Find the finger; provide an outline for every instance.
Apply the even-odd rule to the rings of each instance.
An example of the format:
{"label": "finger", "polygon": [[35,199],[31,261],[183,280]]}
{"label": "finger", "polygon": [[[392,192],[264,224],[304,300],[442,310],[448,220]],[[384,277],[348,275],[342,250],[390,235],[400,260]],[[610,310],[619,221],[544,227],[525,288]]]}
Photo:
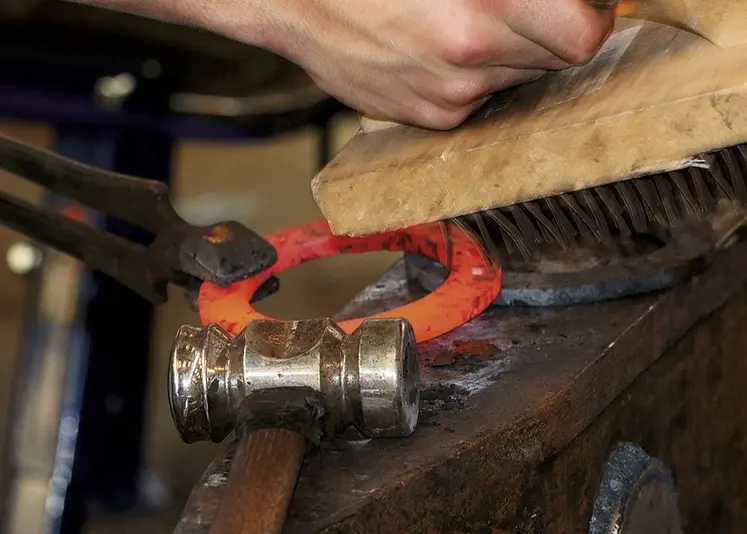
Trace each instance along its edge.
{"label": "finger", "polygon": [[417,84],[412,87],[412,92],[422,100],[411,109],[410,120],[422,124],[427,124],[429,128],[440,129],[450,129],[460,124],[475,110],[483,106],[493,94],[499,91],[536,80],[547,71],[536,69],[515,69],[503,67],[489,67],[451,73],[448,79],[429,84]]}
{"label": "finger", "polygon": [[582,64],[593,58],[614,27],[615,11],[597,9],[588,4],[588,0],[511,0],[514,7],[505,11],[504,19],[513,31],[546,49],[562,60],[572,64]]}
{"label": "finger", "polygon": [[488,87],[486,93],[491,95],[496,92],[535,81],[545,75],[547,70],[539,69],[518,69],[503,67],[492,67],[484,74],[487,79]]}
{"label": "finger", "polygon": [[495,66],[503,66],[521,69],[532,69],[555,70],[570,67],[569,63],[557,57],[554,53],[528,38],[515,32],[503,20],[497,20],[496,16],[482,16],[473,25],[462,28],[456,26],[446,31],[445,36],[449,46],[444,49],[444,58],[449,65],[462,68],[469,68]]}
{"label": "finger", "polygon": [[397,89],[384,92],[376,90],[375,85],[369,84],[365,86],[357,84],[351,87],[353,96],[348,99],[339,99],[366,118],[381,122],[389,122],[404,125],[409,125],[432,129],[448,129],[451,124],[456,124],[464,120],[457,117],[459,110],[453,109],[449,106],[434,103],[432,97],[428,98],[411,90],[407,85],[397,87]]}
{"label": "finger", "polygon": [[[460,125],[475,111],[485,105],[495,92],[536,80],[545,74],[544,70],[530,69],[516,69],[501,67],[490,67],[462,73],[462,81],[447,82],[455,87],[466,86],[481,89],[468,93],[460,91],[454,93],[426,91],[423,85],[416,85],[411,92],[402,95],[394,101],[380,102],[375,111],[370,112],[402,124],[406,124],[434,130],[450,130]],[[387,112],[380,112],[384,108]]]}
{"label": "finger", "polygon": [[572,66],[572,64],[556,56],[553,52],[526,38],[515,33],[513,38],[505,40],[500,47],[496,47],[496,57],[491,61],[487,62],[485,66],[497,67],[500,66],[517,69],[532,70],[558,70],[567,68]]}

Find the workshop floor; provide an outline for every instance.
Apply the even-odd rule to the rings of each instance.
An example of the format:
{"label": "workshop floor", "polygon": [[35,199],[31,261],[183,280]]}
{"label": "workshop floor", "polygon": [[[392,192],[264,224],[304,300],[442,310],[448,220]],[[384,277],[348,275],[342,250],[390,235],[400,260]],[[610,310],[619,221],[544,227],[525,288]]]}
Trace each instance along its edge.
{"label": "workshop floor", "polygon": [[[175,158],[175,200],[178,210],[186,219],[236,219],[265,235],[286,227],[319,219],[320,215],[311,197],[308,184],[315,171],[316,133],[305,131],[267,142],[224,144],[189,143],[179,146]],[[205,444],[185,445],[177,438],[168,411],[165,383],[168,352],[174,332],[181,324],[197,324],[197,318],[176,290],[169,303],[159,309],[151,356],[151,379],[148,391],[148,426],[145,447],[146,460],[144,477],[148,482],[146,487],[152,501],[162,503],[158,514],[137,514],[127,518],[101,518],[87,527],[86,534],[110,534],[129,532],[170,533],[191,487],[220,446]],[[372,280],[394,261],[396,254],[378,253],[323,260],[299,267],[280,277],[282,291],[258,306],[262,311],[283,318],[301,318],[331,313]],[[0,344],[5,349],[0,352],[0,432],[7,432],[7,417],[10,386],[18,348],[25,291],[24,280],[11,273],[4,258],[9,246],[23,238],[0,226]],[[44,126],[2,123],[0,131],[42,146],[51,146],[54,133]],[[37,190],[0,174],[3,189],[30,199],[39,198]],[[340,147],[356,129],[355,120],[344,116],[335,127],[335,146]]]}

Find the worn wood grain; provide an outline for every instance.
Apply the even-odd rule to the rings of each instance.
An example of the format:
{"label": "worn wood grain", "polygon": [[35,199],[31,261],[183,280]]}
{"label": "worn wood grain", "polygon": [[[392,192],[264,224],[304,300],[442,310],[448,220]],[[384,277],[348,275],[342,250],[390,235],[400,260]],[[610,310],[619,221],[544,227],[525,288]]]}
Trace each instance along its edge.
{"label": "worn wood grain", "polygon": [[284,429],[267,429],[253,432],[237,443],[224,491],[210,530],[211,534],[278,534],[282,532],[288,507],[292,497],[307,444],[305,437],[299,433]]}

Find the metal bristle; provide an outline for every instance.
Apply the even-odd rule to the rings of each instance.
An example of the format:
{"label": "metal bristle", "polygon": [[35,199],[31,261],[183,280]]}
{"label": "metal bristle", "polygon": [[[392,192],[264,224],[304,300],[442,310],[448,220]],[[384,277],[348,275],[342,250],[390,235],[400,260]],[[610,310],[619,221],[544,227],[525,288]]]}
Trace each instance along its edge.
{"label": "metal bristle", "polygon": [[444,245],[444,252],[446,259],[446,267],[448,271],[451,271],[453,258],[452,251],[452,241],[450,231],[451,227],[442,220],[439,224],[439,228]]}
{"label": "metal bristle", "polygon": [[664,176],[659,176],[653,182],[659,195],[660,206],[664,209],[664,214],[670,226],[675,224],[679,218],[679,214],[677,210],[670,183]]}
{"label": "metal bristle", "polygon": [[704,213],[698,209],[696,200],[691,191],[684,174],[680,171],[675,171],[669,174],[675,189],[675,196],[681,201],[681,212],[684,217],[697,217]]}
{"label": "metal bristle", "polygon": [[612,188],[609,189],[601,187],[594,190],[597,195],[606,209],[609,216],[609,222],[612,222],[619,234],[627,237],[631,235],[631,231],[624,219],[623,209],[623,205],[619,203],[614,193]]}
{"label": "metal bristle", "polygon": [[542,243],[541,237],[534,226],[530,218],[524,210],[522,206],[512,206],[508,208],[509,212],[513,217],[524,238],[535,246]]}
{"label": "metal bristle", "polygon": [[491,262],[491,266],[501,266],[500,256],[495,242],[489,233],[482,215],[480,214],[473,214],[473,218],[478,230],[479,235],[484,248],[487,252],[488,257]]}
{"label": "metal bristle", "polygon": [[484,213],[496,223],[504,239],[503,240],[506,245],[508,254],[513,254],[516,250],[526,262],[532,258],[532,251],[526,244],[523,239],[520,231],[517,226],[512,223],[500,210],[489,210]]}
{"label": "metal bristle", "polygon": [[728,198],[737,198],[731,184],[723,173],[718,161],[714,156],[709,155],[704,157],[704,160],[708,163],[710,176],[718,186],[722,195]]}
{"label": "metal bristle", "polygon": [[518,255],[525,261],[535,259],[540,251],[547,245],[558,247],[563,251],[579,244],[580,240],[589,237],[603,245],[615,243],[635,235],[656,234],[686,219],[707,217],[719,203],[726,202],[747,207],[747,144],[699,157],[706,166],[695,166],[672,172],[634,179],[503,208],[494,209],[456,219],[460,226],[471,231],[492,259],[498,256],[497,248],[505,250],[509,256]]}
{"label": "metal bristle", "polygon": [[574,239],[578,232],[564,212],[563,212],[556,198],[551,197],[543,200],[543,204],[546,206],[565,241],[569,245],[574,242]]}
{"label": "metal bristle", "polygon": [[609,243],[611,236],[609,226],[604,214],[596,200],[594,193],[594,189],[589,190],[583,190],[577,193],[578,197],[593,218],[596,231],[595,234],[598,236],[601,243]]}
{"label": "metal bristle", "polygon": [[631,184],[627,182],[614,183],[613,187],[621,201],[622,205],[623,211],[628,217],[633,230],[638,233],[645,232],[647,225],[645,217],[645,211],[640,200],[635,194],[635,190]]}
{"label": "metal bristle", "polygon": [[[470,226],[461,218],[455,218],[451,220],[458,228],[464,232],[471,241],[477,246],[481,247],[483,251],[487,251],[487,257],[486,268],[491,269],[500,264],[500,259],[495,244],[495,240],[488,233],[482,222],[482,214],[472,214],[471,219],[475,222],[480,221],[478,232],[480,232],[479,239],[473,232]],[[448,267],[450,270],[451,258],[448,258]]]}
{"label": "metal bristle", "polygon": [[695,191],[696,204],[704,215],[712,210],[716,205],[714,198],[709,189],[707,183],[707,171],[694,167],[692,167],[686,170],[690,183],[692,183]]}
{"label": "metal bristle", "polygon": [[551,243],[556,242],[565,250],[571,245],[554,222],[549,219],[543,212],[539,204],[534,202],[526,202],[523,206],[535,219],[539,223],[541,230],[540,230],[546,243]]}
{"label": "metal bristle", "polygon": [[572,194],[564,194],[560,196],[561,200],[570,211],[572,217],[576,223],[580,234],[584,235],[591,233],[600,240],[602,239],[602,235],[596,230],[596,226],[593,220],[585,213]]}
{"label": "metal bristle", "polygon": [[737,202],[741,204],[747,204],[747,184],[744,179],[739,179],[745,174],[737,158],[737,153],[741,158],[741,153],[738,151],[726,151],[722,151],[721,155],[725,164],[726,172],[730,180],[734,190]]}

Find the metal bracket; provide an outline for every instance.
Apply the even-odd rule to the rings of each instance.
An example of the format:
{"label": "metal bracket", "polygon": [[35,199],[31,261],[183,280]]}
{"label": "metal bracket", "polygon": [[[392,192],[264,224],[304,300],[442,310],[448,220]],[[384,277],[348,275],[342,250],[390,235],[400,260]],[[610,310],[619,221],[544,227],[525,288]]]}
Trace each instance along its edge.
{"label": "metal bracket", "polygon": [[670,472],[660,460],[651,457],[637,445],[624,442],[617,445],[608,459],[594,506],[588,534],[682,534],[682,530],[675,485]]}

